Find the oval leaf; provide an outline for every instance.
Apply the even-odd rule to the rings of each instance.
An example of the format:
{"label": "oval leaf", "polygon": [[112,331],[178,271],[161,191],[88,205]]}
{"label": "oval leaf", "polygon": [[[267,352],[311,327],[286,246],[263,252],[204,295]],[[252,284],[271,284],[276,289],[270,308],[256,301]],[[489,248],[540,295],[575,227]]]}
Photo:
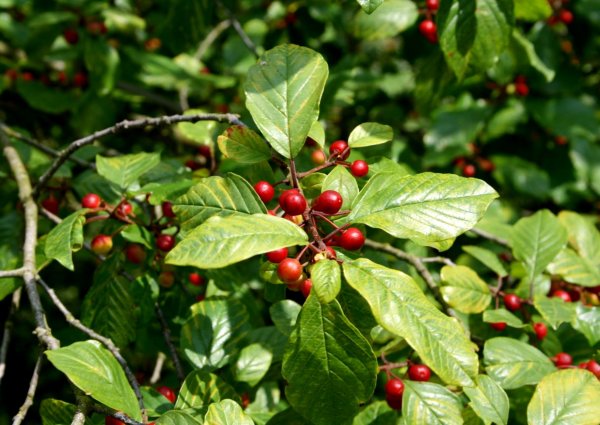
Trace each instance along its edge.
{"label": "oval leaf", "polygon": [[485,311],[483,315],[483,321],[487,323],[494,323],[503,322],[507,324],[508,326],[516,328],[522,328],[526,326],[521,319],[512,313],[505,309],[499,308],[500,309],[489,310]]}
{"label": "oval leaf", "polygon": [[341,288],[341,272],[339,264],[334,260],[320,260],[312,267],[311,272],[312,289],[322,303],[328,303],[336,298]]}
{"label": "oval leaf", "polygon": [[348,139],[348,143],[351,148],[357,148],[376,145],[385,143],[393,139],[393,131],[390,126],[372,122],[367,122],[355,127],[350,134]]}
{"label": "oval leaf", "polygon": [[266,374],[271,364],[273,356],[271,352],[258,343],[254,343],[243,348],[240,353],[236,363],[234,372],[235,380],[241,382],[245,382],[252,387],[256,385]]}
{"label": "oval leaf", "polygon": [[559,221],[567,229],[569,244],[574,247],[581,256],[588,259],[596,266],[600,266],[600,251],[598,248],[600,245],[600,233],[594,224],[594,220],[570,211],[561,211],[558,216]]}
{"label": "oval leaf", "polygon": [[85,222],[85,214],[90,210],[86,209],[81,209],[71,214],[60,222],[57,226],[52,229],[48,235],[44,248],[46,257],[50,259],[55,259],[66,268],[72,271],[74,270],[74,266],[72,258],[72,252],[80,250],[83,245],[84,238],[83,235],[83,226]]}
{"label": "oval leaf", "polygon": [[230,127],[219,137],[217,142],[220,150],[225,158],[229,158],[239,163],[251,164],[271,159],[271,152],[268,145],[265,142],[257,133],[247,127],[239,125]]}
{"label": "oval leaf", "polygon": [[469,268],[464,266],[444,266],[441,271],[442,286],[440,290],[445,301],[452,307],[464,313],[479,313],[485,310],[491,301],[491,294],[489,289],[485,282],[478,276],[476,272]]}
{"label": "oval leaf", "polygon": [[231,400],[223,400],[221,401],[210,405],[204,419],[204,425],[254,425],[253,421],[249,416],[245,414],[241,407],[235,402]]}

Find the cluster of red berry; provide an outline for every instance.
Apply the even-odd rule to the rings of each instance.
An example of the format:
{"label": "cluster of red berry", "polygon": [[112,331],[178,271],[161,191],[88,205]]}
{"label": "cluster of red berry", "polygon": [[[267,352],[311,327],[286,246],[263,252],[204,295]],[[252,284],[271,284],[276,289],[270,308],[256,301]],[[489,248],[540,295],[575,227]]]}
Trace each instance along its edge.
{"label": "cluster of red berry", "polygon": [[426,0],[425,3],[426,8],[425,13],[426,18],[420,23],[418,28],[420,32],[429,42],[434,44],[438,42],[437,28],[436,24],[433,19],[433,14],[434,16],[439,8],[439,0]]}
{"label": "cluster of red berry", "polygon": [[[385,386],[386,400],[388,404],[392,409],[399,410],[402,408],[402,398],[405,388],[404,382],[400,379],[395,377],[388,380]],[[409,380],[425,382],[430,380],[431,374],[429,367],[423,364],[410,364],[408,371]]]}
{"label": "cluster of red berry", "polygon": [[570,2],[570,0],[548,0],[549,4],[551,5],[553,10],[553,14],[548,20],[548,24],[552,26],[562,23],[566,25],[570,25],[574,20],[574,16],[572,12],[564,6]]}

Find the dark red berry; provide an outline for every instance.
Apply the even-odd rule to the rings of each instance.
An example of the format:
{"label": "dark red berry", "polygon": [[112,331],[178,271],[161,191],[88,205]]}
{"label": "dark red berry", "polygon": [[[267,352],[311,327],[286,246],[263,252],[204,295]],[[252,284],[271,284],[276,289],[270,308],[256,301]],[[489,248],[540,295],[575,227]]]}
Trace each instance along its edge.
{"label": "dark red berry", "polygon": [[436,12],[439,8],[439,0],[426,0],[425,4],[427,9],[432,12]]}
{"label": "dark red berry", "polygon": [[123,216],[127,216],[131,214],[132,212],[132,205],[126,201],[125,201],[121,203],[118,209],[118,212]]}
{"label": "dark red berry", "polygon": [[198,152],[199,154],[207,159],[210,159],[211,157],[211,150],[210,146],[206,145],[200,145],[198,148]]}
{"label": "dark red berry", "polygon": [[175,217],[175,213],[173,211],[172,207],[172,203],[168,201],[164,201],[166,202],[162,202],[161,206],[163,215],[166,217],[170,218],[174,218]]}
{"label": "dark red berry", "polygon": [[137,244],[128,244],[125,249],[125,253],[126,259],[130,262],[135,264],[139,264],[143,262],[146,258],[146,251],[141,245]]}
{"label": "dark red berry", "polygon": [[319,211],[329,215],[335,214],[341,209],[343,202],[342,196],[338,192],[331,190],[326,190],[319,195],[313,203],[313,208],[315,211]]}
{"label": "dark red berry", "polygon": [[355,177],[359,178],[364,176],[368,174],[369,168],[368,164],[366,161],[362,160],[357,160],[352,163],[352,164],[350,168],[351,174]]}
{"label": "dark red berry", "polygon": [[94,193],[87,193],[82,199],[82,207],[85,208],[89,208],[93,209],[99,207],[101,203],[101,197]]}
{"label": "dark red berry", "polygon": [[174,403],[176,399],[176,395],[174,391],[174,390],[169,387],[165,386],[161,386],[156,389],[160,393],[172,403]]}
{"label": "dark red berry", "polygon": [[301,277],[303,272],[303,268],[301,264],[297,259],[293,258],[286,258],[279,263],[277,270],[278,275],[281,280],[286,283],[293,283],[297,281]]}
{"label": "dark red berry", "polygon": [[569,354],[564,352],[560,352],[551,358],[551,359],[558,368],[564,368],[571,365],[572,363],[572,358]]}
{"label": "dark red berry", "polygon": [[362,232],[357,228],[352,227],[344,231],[341,236],[339,240],[339,246],[347,250],[357,250],[361,249],[365,242],[365,238]]}
{"label": "dark red berry", "polygon": [[544,323],[538,322],[533,324],[533,328],[535,333],[538,340],[543,340],[547,335],[548,331],[547,327]]}
{"label": "dark red berry", "polygon": [[284,196],[282,201],[280,205],[283,210],[290,215],[294,216],[302,214],[306,210],[307,204],[306,200],[303,195],[298,192],[292,192]]}
{"label": "dark red berry", "polygon": [[498,331],[502,331],[506,329],[507,325],[505,322],[496,322],[494,323],[490,323],[490,326],[494,329]]}
{"label": "dark red berry", "polygon": [[471,164],[465,164],[463,168],[462,172],[465,177],[472,177],[476,175],[476,169],[475,165]]}
{"label": "dark red berry", "polygon": [[24,81],[33,81],[35,78],[34,74],[32,72],[26,71],[21,74],[21,79]]}
{"label": "dark red berry", "polygon": [[563,299],[563,301],[567,302],[571,302],[572,300],[571,296],[570,295],[567,291],[561,290],[556,290],[552,295],[552,297],[555,297]]}
{"label": "dark red berry", "polygon": [[586,369],[591,372],[599,379],[600,379],[600,364],[599,364],[594,360],[590,360],[587,362]]}
{"label": "dark red berry", "polygon": [[175,239],[172,235],[162,234],[161,234],[157,237],[156,242],[156,246],[162,251],[167,252],[171,250],[174,246],[175,244]]}
{"label": "dark red berry", "polygon": [[105,416],[105,425],[126,425],[125,423],[120,420],[115,418],[111,416]]}
{"label": "dark red berry", "polygon": [[431,375],[431,371],[427,365],[421,364],[413,364],[408,368],[408,373],[411,380],[416,381],[429,381]]}
{"label": "dark red berry", "polygon": [[79,40],[79,36],[77,30],[70,28],[65,30],[64,29],[63,36],[67,43],[72,45],[77,44]]}
{"label": "dark red berry", "polygon": [[386,395],[394,397],[400,397],[402,396],[404,392],[405,386],[402,380],[396,378],[392,378],[386,383],[385,388]]}
{"label": "dark red berry", "polygon": [[276,250],[266,253],[267,260],[272,263],[278,264],[286,258],[287,258],[288,254],[288,248],[283,248]]}
{"label": "dark red berry", "polygon": [[339,160],[344,160],[348,158],[350,154],[350,150],[351,150],[348,146],[347,142],[343,140],[337,140],[331,144],[329,149],[330,155],[337,155]]}
{"label": "dark red berry", "polygon": [[521,307],[522,303],[521,299],[515,294],[506,294],[503,299],[505,305],[507,309],[511,311],[515,311],[519,309]]}
{"label": "dark red berry", "polygon": [[558,19],[565,24],[568,25],[572,23],[574,17],[572,12],[566,9],[563,9],[558,12]]}
{"label": "dark red berry", "polygon": [[200,286],[204,284],[204,280],[203,276],[196,272],[193,272],[188,275],[188,279],[190,283],[191,284],[195,286]]}
{"label": "dark red berry", "polygon": [[42,201],[41,204],[45,209],[55,215],[58,214],[59,210],[59,203],[57,199],[52,195],[50,195],[50,196]]}
{"label": "dark red berry", "polygon": [[84,88],[86,85],[87,87],[88,79],[87,75],[83,72],[77,72],[73,77],[73,84],[75,87]]}
{"label": "dark red berry", "polygon": [[419,30],[422,35],[431,43],[435,43],[438,41],[437,34],[437,28],[435,23],[431,19],[427,19],[422,21],[419,25]]}
{"label": "dark red berry", "polygon": [[312,281],[309,279],[307,279],[300,285],[301,291],[305,298],[306,298],[309,296],[312,286]]}
{"label": "dark red berry", "polygon": [[265,181],[258,181],[254,186],[255,191],[263,202],[267,203],[272,200],[275,194],[275,190],[271,184]]}

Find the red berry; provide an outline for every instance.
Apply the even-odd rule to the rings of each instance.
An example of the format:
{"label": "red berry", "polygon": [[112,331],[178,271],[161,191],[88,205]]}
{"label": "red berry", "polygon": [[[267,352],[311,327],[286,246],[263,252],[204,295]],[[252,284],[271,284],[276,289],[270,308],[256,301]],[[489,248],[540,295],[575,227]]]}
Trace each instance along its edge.
{"label": "red berry", "polygon": [[113,244],[112,237],[108,235],[103,234],[99,234],[92,240],[91,244],[91,248],[94,253],[101,255],[106,255],[112,248]]}
{"label": "red berry", "polygon": [[538,340],[543,340],[547,335],[548,331],[547,327],[544,323],[538,322],[533,324],[533,328],[535,333]]}
{"label": "red berry", "polygon": [[497,322],[493,323],[490,323],[490,326],[494,329],[498,331],[503,331],[505,328],[506,330],[507,324],[504,322]]}
{"label": "red berry", "polygon": [[197,295],[195,299],[196,299],[197,303],[198,302],[204,301],[205,297],[205,295],[203,294],[199,294],[201,295]]}
{"label": "red berry", "polygon": [[271,184],[265,181],[260,181],[254,185],[254,189],[260,198],[265,204],[272,200],[275,194],[275,190]]}
{"label": "red berry", "polygon": [[297,225],[301,225],[302,224],[304,220],[302,215],[295,215],[285,214],[284,213],[283,218]]}
{"label": "red berry", "polygon": [[507,309],[511,311],[515,311],[519,309],[521,307],[522,303],[521,299],[515,294],[506,294],[503,299],[505,305]]}
{"label": "red berry", "polygon": [[287,258],[288,254],[288,248],[283,248],[276,250],[266,253],[267,260],[272,263],[278,264],[286,258]]}
{"label": "red berry", "polygon": [[361,231],[357,228],[352,227],[344,231],[341,236],[339,240],[339,246],[347,250],[357,250],[361,249],[365,242],[365,238]]}
{"label": "red berry", "polygon": [[78,43],[79,38],[77,30],[70,28],[64,30],[63,35],[67,43],[73,45]]}
{"label": "red berry", "polygon": [[306,276],[303,272],[300,277],[296,280],[291,282],[286,282],[286,285],[289,290],[296,292],[300,291],[303,283],[306,279]]}
{"label": "red berry", "polygon": [[97,194],[93,193],[87,193],[82,199],[82,207],[85,208],[89,208],[93,209],[99,207],[101,203],[101,199]]}
{"label": "red berry", "polygon": [[[290,215],[294,216],[302,214],[305,210],[307,206],[307,202],[303,195],[297,191],[295,192],[287,193],[286,196],[282,195],[283,199],[280,198],[280,205],[283,210]],[[290,191],[286,191],[285,193]]]}
{"label": "red berry", "polygon": [[351,164],[350,169],[351,174],[355,177],[359,178],[364,176],[368,174],[369,168],[368,164],[366,161],[362,160],[356,160]]}
{"label": "red berry", "polygon": [[161,386],[156,389],[160,393],[172,403],[174,403],[176,399],[176,395],[174,391],[174,390],[169,387],[165,386]]}
{"label": "red berry", "polygon": [[422,21],[419,25],[419,30],[422,35],[431,43],[435,43],[438,41],[437,34],[437,28],[435,23],[431,19],[427,19]]}
{"label": "red berry", "polygon": [[126,201],[124,201],[119,205],[118,210],[119,214],[120,214],[123,216],[127,216],[131,214],[132,212],[132,205]]}
{"label": "red berry", "polygon": [[201,168],[201,164],[191,159],[186,161],[185,162],[185,166],[194,171]]}
{"label": "red berry", "polygon": [[159,274],[158,281],[159,285],[163,287],[168,289],[168,288],[172,287],[175,281],[175,276],[173,272],[171,271],[164,271]]}
{"label": "red berry", "polygon": [[563,301],[567,302],[571,302],[572,300],[571,296],[570,295],[567,291],[561,290],[556,290],[552,295],[552,297],[557,297],[563,299]]}
{"label": "red berry", "polygon": [[276,212],[273,210],[269,210],[268,209],[267,214],[273,216],[277,216]]}
{"label": "red berry", "polygon": [[555,365],[559,368],[563,368],[571,365],[572,363],[572,358],[569,354],[562,352],[559,353],[550,359],[555,363]]}
{"label": "red berry", "polygon": [[558,136],[555,136],[555,143],[558,145],[565,145],[568,143],[568,139],[564,136],[560,135],[556,135]]}
{"label": "red berry", "polygon": [[324,213],[329,215],[336,214],[340,210],[343,203],[342,196],[338,192],[331,190],[326,190],[319,195],[313,203],[313,209]]}
{"label": "red berry", "polygon": [[348,158],[350,154],[350,150],[351,150],[348,146],[347,142],[343,140],[337,140],[331,144],[329,149],[330,155],[337,155],[339,160],[344,160]]}
{"label": "red berry", "polygon": [[325,154],[322,150],[318,149],[319,150],[314,150],[311,154],[311,161],[316,165],[320,165],[325,163],[327,159],[326,155]]}
{"label": "red berry", "polygon": [[405,386],[402,380],[396,378],[392,378],[386,383],[385,388],[386,396],[394,398],[401,398],[404,392]]}
{"label": "red berry", "polygon": [[295,194],[300,193],[298,189],[297,188],[293,188],[293,189],[284,190],[280,195],[278,199],[279,206],[280,205],[281,205],[285,199],[285,198],[291,194]]}
{"label": "red berry", "polygon": [[586,369],[591,372],[599,379],[600,379],[600,364],[599,364],[594,360],[590,360],[587,362]]}
{"label": "red berry", "polygon": [[529,94],[529,88],[527,84],[526,83],[522,83],[518,82],[516,83],[515,84],[515,90],[516,94],[520,96],[525,97]]}
{"label": "red berry", "polygon": [[399,398],[388,396],[390,395],[386,395],[386,401],[389,407],[395,410],[401,410],[402,406],[402,397],[397,397]]}
{"label": "red berry", "polygon": [[334,259],[338,258],[337,257],[337,254],[335,250],[329,246],[328,247],[327,245],[326,250],[329,256],[329,258]]}
{"label": "red berry", "polygon": [[75,87],[84,88],[86,85],[87,87],[88,79],[87,75],[83,72],[77,72],[73,77],[73,84]]}
{"label": "red berry", "polygon": [[566,9],[563,9],[558,12],[558,19],[565,24],[568,25],[572,23],[574,17],[572,12]]}
{"label": "red berry", "polygon": [[439,6],[439,0],[426,0],[426,6],[429,11],[434,12],[438,10]]}
{"label": "red berry", "polygon": [[88,31],[92,34],[96,35],[100,34],[104,34],[107,32],[107,28],[104,22],[94,21],[90,21],[86,26]]}
{"label": "red berry", "polygon": [[169,218],[173,218],[175,217],[175,213],[173,211],[172,207],[172,203],[168,201],[164,201],[166,202],[162,202],[161,206],[162,210],[164,216]]}
{"label": "red berry", "polygon": [[5,73],[4,75],[10,80],[13,82],[18,78],[18,74],[17,70],[13,69],[8,69]]}
{"label": "red berry", "polygon": [[175,243],[175,238],[171,235],[161,234],[157,237],[156,242],[156,246],[162,251],[167,252],[169,251],[174,247]]}
{"label": "red berry", "polygon": [[429,381],[431,375],[431,371],[427,365],[421,364],[413,364],[408,368],[408,373],[411,380],[416,381]]}
{"label": "red berry", "polygon": [[41,202],[41,205],[48,211],[55,215],[58,214],[59,208],[59,203],[57,199],[52,195],[50,195],[50,196]]}
{"label": "red berry", "polygon": [[281,280],[286,283],[291,283],[295,282],[302,276],[303,268],[301,264],[297,259],[293,258],[286,258],[279,263],[277,270],[278,275]]}
{"label": "red berry", "polygon": [[33,81],[35,78],[34,74],[32,72],[26,71],[21,74],[21,79],[24,81]]}
{"label": "red berry", "polygon": [[479,158],[478,161],[479,168],[486,172],[490,172],[494,171],[495,167],[495,164],[490,160],[486,158]]}
{"label": "red berry", "polygon": [[246,409],[250,403],[250,397],[248,393],[247,392],[243,392],[241,396],[241,405],[243,409]]}
{"label": "red berry", "polygon": [[135,264],[139,264],[143,262],[146,258],[146,251],[141,245],[137,244],[128,244],[125,249],[125,253],[126,259],[130,262]]}
{"label": "red berry", "polygon": [[196,272],[193,272],[188,275],[188,279],[190,283],[191,284],[195,286],[199,286],[203,284],[204,284],[204,279],[200,274]]}
{"label": "red berry", "polygon": [[306,298],[309,296],[312,286],[312,281],[309,279],[307,279],[300,285],[301,291],[305,298]]}
{"label": "red berry", "polygon": [[111,416],[106,416],[105,419],[105,425],[125,425],[125,423],[120,420],[115,418]]}
{"label": "red berry", "polygon": [[198,152],[199,154],[207,159],[210,159],[211,157],[211,150],[210,146],[206,145],[200,145],[198,148]]}
{"label": "red berry", "polygon": [[476,169],[475,165],[471,164],[465,164],[463,168],[462,172],[465,177],[472,177],[476,175]]}

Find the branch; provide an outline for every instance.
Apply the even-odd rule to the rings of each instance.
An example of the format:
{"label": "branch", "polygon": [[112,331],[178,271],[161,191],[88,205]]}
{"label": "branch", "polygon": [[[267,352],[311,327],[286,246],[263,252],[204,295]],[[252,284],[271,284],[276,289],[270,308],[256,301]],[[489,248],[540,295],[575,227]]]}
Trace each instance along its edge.
{"label": "branch", "polygon": [[105,415],[113,417],[128,425],[143,425],[148,420],[144,420],[144,423],[141,423],[131,418],[125,414],[121,412],[117,412],[102,405],[96,403],[91,406],[92,410]]}
{"label": "branch", "polygon": [[239,120],[239,116],[234,114],[196,114],[192,115],[179,115],[163,116],[155,118],[147,118],[135,120],[124,120],[112,126],[96,132],[90,135],[74,141],[61,151],[59,155],[50,167],[40,178],[35,187],[33,195],[37,195],[41,189],[52,177],[60,167],[75,151],[84,146],[88,145],[101,138],[128,130],[152,126],[158,126],[169,125],[181,122],[190,122],[209,121],[226,122],[237,125],[245,125]]}
{"label": "branch", "polygon": [[164,365],[164,363],[166,359],[167,358],[165,354],[161,352],[159,352],[157,358],[153,372],[149,381],[152,385],[156,384],[160,379],[162,369]]}
{"label": "branch", "polygon": [[260,57],[259,56],[256,46],[250,38],[246,33],[242,27],[240,23],[235,17],[233,13],[225,6],[221,0],[217,0],[217,4],[225,11],[231,24],[234,28],[247,48],[253,53],[256,58]]}
{"label": "branch", "polygon": [[204,55],[206,51],[219,36],[219,35],[231,25],[231,21],[229,19],[221,22],[214,27],[199,45],[194,55],[194,59],[201,60]]}
{"label": "branch", "polygon": [[22,292],[20,287],[14,292],[13,292],[10,310],[4,326],[4,331],[1,344],[0,345],[0,384],[4,375],[6,367],[6,359],[8,351],[13,325],[13,317],[15,313],[18,310],[20,303],[21,296]]}
{"label": "branch", "polygon": [[0,271],[0,278],[18,277],[22,277],[26,269],[22,267],[17,269],[12,270]]}
{"label": "branch", "polygon": [[36,362],[25,401],[13,419],[12,425],[20,425],[24,419],[29,409],[33,403],[35,394],[37,387],[43,354],[40,353]]}
{"label": "branch", "polygon": [[510,243],[505,239],[496,236],[486,231],[480,229],[474,228],[473,228],[468,231],[472,232],[481,237],[489,240],[498,244],[505,246],[510,247]]}
{"label": "branch", "polygon": [[178,355],[175,346],[173,345],[170,330],[166,321],[163,313],[158,304],[159,303],[155,303],[155,310],[160,323],[165,341],[169,349],[176,371],[178,378],[181,383],[185,380],[185,374]]}
{"label": "branch", "polygon": [[61,312],[65,317],[66,321],[72,326],[78,329],[90,337],[100,342],[110,351],[121,366],[125,373],[131,386],[135,393],[138,399],[138,403],[144,419],[145,421],[147,419],[147,415],[139,385],[134,375],[130,369],[126,361],[120,353],[120,349],[115,345],[111,339],[103,336],[82,324],[79,320],[75,318],[58,297],[53,289],[48,286],[40,277],[37,281],[44,289],[54,304]]}

